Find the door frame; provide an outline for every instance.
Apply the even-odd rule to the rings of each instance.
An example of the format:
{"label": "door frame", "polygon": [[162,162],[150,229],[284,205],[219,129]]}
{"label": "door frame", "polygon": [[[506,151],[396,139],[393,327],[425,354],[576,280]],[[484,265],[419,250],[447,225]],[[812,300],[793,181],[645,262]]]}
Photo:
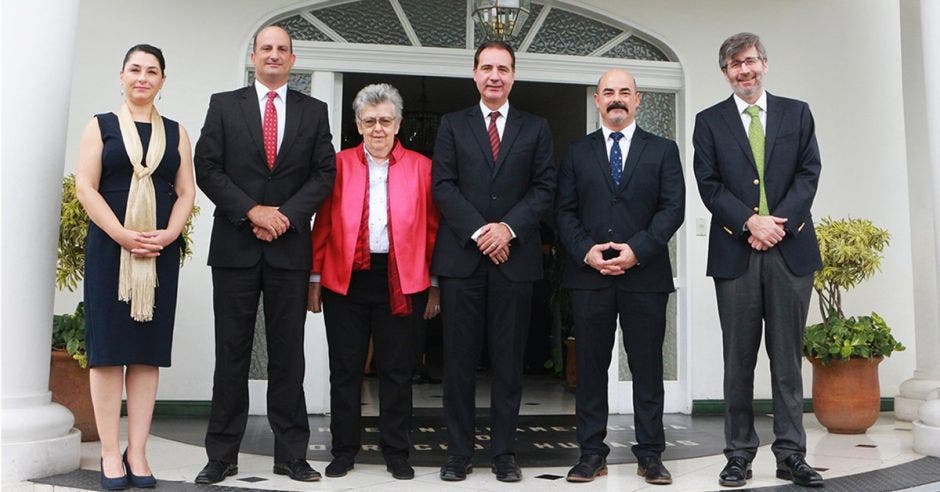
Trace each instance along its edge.
{"label": "door frame", "polygon": [[[328,104],[334,148],[339,149],[342,125],[343,73],[375,73],[458,78],[469,79],[472,72],[472,50],[463,49],[305,41],[294,41],[293,48],[296,58],[293,71],[312,73],[310,94]],[[516,53],[517,81],[584,85],[590,97],[600,75],[610,68],[625,68],[635,76],[638,89],[677,93],[676,112],[680,112],[685,77],[679,62],[632,60],[597,57],[524,53]],[[304,387],[308,413],[329,413],[329,371],[325,330],[322,316],[308,313],[305,342],[306,368]],[[687,345],[688,331],[686,314],[689,300],[684,294],[683,275],[676,278],[678,312],[677,345],[677,381],[666,381],[665,412],[690,413],[692,405]],[[608,396],[611,413],[632,413],[632,383],[618,381],[619,353],[615,346],[609,376]],[[265,414],[267,380],[252,380],[249,385],[250,413],[256,415]],[[599,123],[599,116],[591,98],[587,104],[586,131],[593,131]],[[685,119],[676,114],[676,135],[685,135],[681,127]],[[678,255],[680,264],[684,255],[683,234],[680,229]],[[244,70],[254,68],[246,59]],[[617,344],[621,340],[618,329]]]}

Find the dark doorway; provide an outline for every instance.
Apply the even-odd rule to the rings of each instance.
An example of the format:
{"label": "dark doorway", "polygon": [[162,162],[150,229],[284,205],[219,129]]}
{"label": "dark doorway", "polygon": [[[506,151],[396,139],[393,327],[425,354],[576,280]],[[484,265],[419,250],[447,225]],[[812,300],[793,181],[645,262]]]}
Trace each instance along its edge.
{"label": "dark doorway", "polygon": [[[468,107],[479,102],[479,95],[468,70],[468,78],[454,78],[377,74],[343,73],[343,107],[341,145],[344,149],[358,144],[362,140],[356,129],[351,101],[364,86],[375,83],[387,83],[393,86],[401,93],[404,103],[404,118],[399,136],[406,147],[432,157],[433,143],[440,117],[447,113]],[[509,103],[516,108],[545,117],[549,122],[553,134],[555,159],[559,159],[569,142],[586,134],[586,88],[580,85],[517,81],[513,87]]]}
{"label": "dark doorway", "polygon": [[[468,69],[467,78],[453,78],[379,74],[343,73],[342,122],[341,147],[345,149],[359,144],[362,140],[356,128],[352,105],[355,96],[366,84],[387,83],[399,90],[404,102],[404,116],[399,137],[405,147],[431,157],[440,118],[445,114],[478,104],[479,96]],[[557,379],[557,352],[563,344],[557,332],[553,338],[550,302],[552,289],[547,279],[534,285],[532,315],[526,353],[526,374],[524,399],[529,400],[526,391],[537,401],[524,401],[525,409],[536,410],[544,404],[546,413],[570,413],[573,408],[573,394],[565,394],[562,388],[563,379]],[[587,92],[584,85],[516,81],[509,102],[515,108],[546,117],[553,133],[555,161],[559,160],[568,143],[586,133]],[[416,374],[416,382],[431,383],[415,385],[415,407],[441,407],[440,375],[442,371],[441,326],[439,317],[427,324],[425,336],[425,374]],[[477,391],[477,407],[488,407],[488,380],[484,355]],[[543,243],[550,245],[555,241],[549,215],[543,221]],[[553,359],[552,347],[556,350],[555,367],[545,363]],[[367,385],[366,391],[374,391],[376,385]],[[555,387],[562,394],[560,399]]]}

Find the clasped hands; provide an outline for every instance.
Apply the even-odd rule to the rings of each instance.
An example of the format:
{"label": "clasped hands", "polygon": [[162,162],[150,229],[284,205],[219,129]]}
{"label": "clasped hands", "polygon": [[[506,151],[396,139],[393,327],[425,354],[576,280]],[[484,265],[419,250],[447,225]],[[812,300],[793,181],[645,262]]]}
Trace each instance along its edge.
{"label": "clasped hands", "polygon": [[488,223],[481,228],[481,232],[476,241],[479,251],[484,255],[489,257],[493,263],[498,265],[507,261],[509,256],[510,241],[513,239],[512,233],[507,225],[502,223]]}
{"label": "clasped hands", "polygon": [[[631,268],[637,265],[638,261],[631,247],[625,243],[621,243],[607,242],[609,243],[597,244],[590,248],[585,258],[585,262],[603,275],[615,276],[621,275]],[[605,260],[602,253],[608,250],[614,250],[618,252],[617,256],[613,258]]]}
{"label": "clasped hands", "polygon": [[765,251],[771,248],[781,241],[786,235],[786,231],[783,226],[789,219],[772,216],[773,215],[762,216],[755,214],[748,218],[746,225],[750,234],[747,239],[750,246],[754,249],[760,251]]}
{"label": "clasped hands", "polygon": [[247,216],[252,225],[252,231],[257,238],[263,241],[270,242],[276,239],[290,228],[290,220],[279,211],[278,207],[261,205],[256,205],[248,211]]}
{"label": "clasped hands", "polygon": [[135,231],[125,228],[122,232],[122,236],[118,241],[122,248],[128,250],[133,257],[142,258],[149,258],[159,256],[161,250],[175,240],[178,235],[174,236],[164,229],[142,232]]}

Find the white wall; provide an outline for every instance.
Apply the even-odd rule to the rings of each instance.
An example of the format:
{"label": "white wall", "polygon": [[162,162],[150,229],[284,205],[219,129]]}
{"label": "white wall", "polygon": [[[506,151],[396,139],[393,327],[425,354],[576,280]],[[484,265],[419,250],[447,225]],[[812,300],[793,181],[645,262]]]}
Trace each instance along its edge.
{"label": "white wall", "polygon": [[[876,309],[894,328],[896,337],[913,349],[890,358],[881,367],[882,396],[895,396],[898,384],[913,374],[914,321],[910,214],[904,126],[899,8],[896,1],[864,0],[765,2],[672,0],[651,5],[643,0],[593,0],[571,4],[625,21],[665,42],[679,57],[687,78],[678,137],[686,165],[689,192],[686,225],[709,216],[699,199],[691,171],[691,133],[695,112],[729,96],[730,90],[717,67],[717,48],[725,36],[748,29],[761,35],[769,51],[770,72],[764,82],[772,93],[806,100],[814,111],[824,168],[814,211],[817,219],[827,215],[869,218],[891,231],[894,239],[883,264],[883,272],[845,297],[848,312],[862,315]],[[133,44],[146,41],[165,50],[168,79],[159,106],[162,113],[181,122],[196,141],[210,94],[242,85],[245,48],[254,27],[273,13],[304,4],[285,0],[261,2],[242,0],[225,2],[171,0],[162,2],[84,0],[81,6],[74,72],[66,170],[72,172],[80,131],[93,113],[112,110],[120,101],[117,77],[123,52]],[[164,372],[159,398],[207,400],[211,392],[212,346],[211,279],[205,264],[212,206],[201,194],[196,201],[204,209],[195,231],[195,258],[182,270],[173,367]],[[694,236],[694,227],[684,227],[687,254],[681,267],[689,289],[690,368],[693,399],[722,399],[720,334],[711,279],[705,278],[706,238]],[[769,371],[766,358],[760,359],[755,397],[770,398]],[[59,295],[55,312],[71,311],[79,296]],[[311,318],[307,332],[321,329],[320,317]],[[805,367],[806,393],[810,393],[809,368]],[[818,320],[814,298],[810,323]],[[325,374],[307,374],[308,378],[326,378]]]}

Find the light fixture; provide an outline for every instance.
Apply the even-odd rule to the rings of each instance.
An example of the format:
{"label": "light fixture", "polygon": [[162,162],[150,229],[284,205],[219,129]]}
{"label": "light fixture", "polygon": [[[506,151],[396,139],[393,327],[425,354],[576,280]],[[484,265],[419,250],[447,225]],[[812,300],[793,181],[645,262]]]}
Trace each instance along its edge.
{"label": "light fixture", "polygon": [[531,0],[471,0],[471,14],[482,28],[484,40],[510,41],[520,34],[523,26],[531,11]]}

